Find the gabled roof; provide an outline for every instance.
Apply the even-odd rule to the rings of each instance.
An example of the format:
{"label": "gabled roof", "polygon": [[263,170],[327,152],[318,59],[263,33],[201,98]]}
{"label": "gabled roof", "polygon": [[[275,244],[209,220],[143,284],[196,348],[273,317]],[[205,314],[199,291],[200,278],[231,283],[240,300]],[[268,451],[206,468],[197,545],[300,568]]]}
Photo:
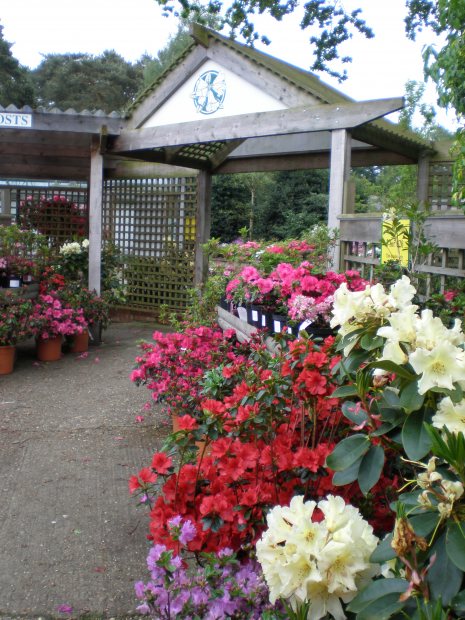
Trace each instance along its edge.
{"label": "gabled roof", "polygon": [[[129,117],[136,110],[141,103],[149,97],[192,52],[198,45],[206,49],[216,44],[226,47],[238,55],[243,57],[257,66],[270,72],[277,77],[313,97],[318,99],[321,103],[328,104],[346,103],[356,101],[337,89],[325,83],[316,75],[247,45],[242,44],[211,29],[197,24],[192,24],[191,29],[192,42],[160,76],[136,98],[134,102],[128,109]],[[376,139],[387,144],[399,141],[405,145],[407,152],[412,153],[421,150],[433,151],[432,142],[424,139],[416,133],[384,119],[380,119],[371,122],[362,129],[361,133],[356,131],[354,135],[363,139]]]}

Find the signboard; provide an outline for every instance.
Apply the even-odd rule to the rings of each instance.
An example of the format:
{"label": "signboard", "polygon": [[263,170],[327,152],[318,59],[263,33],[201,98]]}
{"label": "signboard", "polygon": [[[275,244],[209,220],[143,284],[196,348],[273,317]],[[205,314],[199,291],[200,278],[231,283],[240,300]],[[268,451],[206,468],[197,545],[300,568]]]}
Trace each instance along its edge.
{"label": "signboard", "polygon": [[32,128],[32,115],[30,114],[11,112],[0,112],[0,128]]}
{"label": "signboard", "polygon": [[403,266],[408,266],[409,252],[410,220],[404,220],[396,219],[394,220],[383,220],[382,225],[381,250],[381,263],[385,263],[389,261],[395,261],[399,263]]}

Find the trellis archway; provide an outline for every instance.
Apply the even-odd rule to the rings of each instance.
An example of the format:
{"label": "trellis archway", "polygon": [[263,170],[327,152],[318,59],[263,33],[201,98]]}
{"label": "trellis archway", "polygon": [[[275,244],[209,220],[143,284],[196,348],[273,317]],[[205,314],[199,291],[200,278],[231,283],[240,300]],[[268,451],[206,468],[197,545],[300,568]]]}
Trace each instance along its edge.
{"label": "trellis archway", "polygon": [[[401,164],[419,164],[418,198],[425,201],[428,195],[428,171],[430,157],[434,157],[435,145],[382,119],[387,114],[404,106],[402,98],[355,102],[309,73],[224,37],[209,29],[195,25],[192,30],[192,43],[168,70],[134,102],[127,116],[56,110],[51,111],[7,108],[0,116],[0,178],[59,179],[86,180],[89,188],[90,270],[89,285],[99,291],[102,241],[108,222],[108,205],[104,187],[118,179],[139,179],[166,176],[173,178],[196,178],[194,281],[200,283],[206,267],[201,245],[209,238],[211,180],[212,174],[270,170],[285,170],[328,167],[330,171],[328,222],[330,226],[339,226],[340,217],[351,212],[350,168],[354,166]],[[220,77],[217,103],[202,99],[206,92],[212,92],[212,76]],[[137,235],[144,233],[144,202],[138,208],[140,224],[129,223]],[[152,251],[154,260],[162,250],[156,248],[156,230],[149,247],[137,252]],[[182,210],[176,208],[166,217],[179,220]],[[118,207],[118,218],[122,221],[122,207]],[[8,116],[8,126],[1,121]],[[186,221],[178,229],[184,231]]]}

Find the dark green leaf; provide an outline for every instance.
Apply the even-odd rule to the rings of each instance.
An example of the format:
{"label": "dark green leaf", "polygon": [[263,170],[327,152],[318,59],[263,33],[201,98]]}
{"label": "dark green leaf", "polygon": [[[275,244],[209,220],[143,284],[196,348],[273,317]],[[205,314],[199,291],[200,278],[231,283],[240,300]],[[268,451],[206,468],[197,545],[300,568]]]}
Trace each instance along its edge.
{"label": "dark green leaf", "polygon": [[422,410],[410,413],[407,417],[402,430],[402,443],[405,451],[409,459],[417,461],[424,457],[431,450],[431,439],[425,427],[425,423],[430,423],[433,415],[432,409],[426,408]]}
{"label": "dark green leaf", "polygon": [[[381,579],[373,581],[350,602],[347,608],[348,611],[358,614],[364,613],[363,618],[373,620],[373,618],[380,620],[387,617],[396,611],[402,608],[403,604],[398,602],[399,596],[407,590],[409,584],[406,580],[395,578],[388,579]],[[391,606],[395,607],[394,611],[389,611],[389,615],[378,615],[383,609],[383,605],[391,610]],[[375,605],[380,602],[384,604],[380,606]],[[361,615],[357,615],[358,619],[363,617]],[[373,606],[377,608],[376,614]],[[374,615],[369,615],[372,611]]]}
{"label": "dark green leaf", "polygon": [[451,601],[451,605],[454,611],[458,613],[464,613],[465,611],[465,590],[461,590]]}
{"label": "dark green leaf", "polygon": [[346,335],[337,343],[336,350],[338,351],[342,350],[347,346],[358,339],[359,335],[364,331],[364,328],[360,328],[358,329],[353,331]]}
{"label": "dark green leaf", "polygon": [[335,471],[343,471],[349,467],[358,460],[361,456],[367,452],[371,445],[367,436],[363,434],[355,434],[343,440],[337,445],[332,453],[327,457],[326,462],[327,466]]}
{"label": "dark green leaf", "polygon": [[417,535],[425,537],[429,535],[435,528],[438,522],[439,518],[437,511],[428,511],[421,514],[417,514],[409,517],[409,520],[414,530]]}
{"label": "dark green leaf", "polygon": [[356,396],[357,394],[357,390],[355,385],[348,385],[346,386],[342,386],[336,389],[331,395],[332,398],[345,398],[351,396]]}
{"label": "dark green leaf", "polygon": [[366,496],[369,491],[378,481],[380,477],[384,464],[385,457],[383,448],[380,446],[374,446],[372,445],[367,453],[363,457],[360,465],[358,479],[358,483],[363,494]]}
{"label": "dark green leaf", "polygon": [[353,482],[357,479],[359,472],[360,465],[362,461],[363,457],[361,457],[349,467],[342,471],[338,471],[334,473],[332,483],[336,486],[343,486],[349,484]]}
{"label": "dark green leaf", "polygon": [[465,571],[465,522],[449,522],[448,525],[446,535],[446,550],[448,556],[457,567],[463,571]]}
{"label": "dark green leaf", "polygon": [[368,415],[361,407],[361,403],[357,403],[352,401],[347,401],[342,404],[341,410],[344,416],[356,425],[358,426],[369,419]]}
{"label": "dark green leaf", "polygon": [[418,392],[418,381],[413,381],[404,388],[400,394],[400,405],[408,414],[421,408],[424,402],[424,395],[420,395]]}
{"label": "dark green leaf", "polygon": [[380,336],[378,336],[371,334],[365,334],[361,339],[360,344],[362,348],[368,351],[374,350],[374,349],[382,347],[384,343],[384,339]]}
{"label": "dark green leaf", "polygon": [[366,368],[369,368],[387,370],[388,372],[395,373],[399,377],[412,381],[416,379],[416,375],[406,369],[406,368],[388,360],[381,360],[367,364]]}
{"label": "dark green leaf", "polygon": [[393,539],[393,534],[391,533],[380,542],[375,550],[370,557],[370,562],[375,563],[383,563],[388,561],[396,557],[396,553],[391,546],[391,543]]}
{"label": "dark green leaf", "polygon": [[344,368],[348,373],[352,373],[359,369],[360,365],[364,363],[369,357],[370,353],[363,350],[358,350],[351,353],[344,361]]}
{"label": "dark green leaf", "polygon": [[387,408],[391,408],[398,409],[400,406],[400,400],[397,391],[390,387],[386,387],[383,391],[382,398],[380,405],[380,408],[384,408],[384,402]]}
{"label": "dark green leaf", "polygon": [[448,606],[452,599],[459,591],[462,583],[463,573],[450,559],[446,551],[445,535],[442,535],[433,546],[429,555],[436,554],[436,558],[429,570],[427,574],[427,580],[429,584],[433,600],[437,600],[440,596],[444,606]]}

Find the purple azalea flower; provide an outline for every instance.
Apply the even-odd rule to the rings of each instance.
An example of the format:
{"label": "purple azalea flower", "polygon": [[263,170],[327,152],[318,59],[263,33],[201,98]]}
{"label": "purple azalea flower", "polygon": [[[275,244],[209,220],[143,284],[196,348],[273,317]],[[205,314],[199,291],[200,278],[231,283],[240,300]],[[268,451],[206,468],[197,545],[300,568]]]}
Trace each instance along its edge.
{"label": "purple azalea flower", "polygon": [[179,537],[180,544],[186,545],[195,538],[196,532],[196,528],[194,524],[190,520],[186,520],[182,525],[181,529],[181,533]]}

